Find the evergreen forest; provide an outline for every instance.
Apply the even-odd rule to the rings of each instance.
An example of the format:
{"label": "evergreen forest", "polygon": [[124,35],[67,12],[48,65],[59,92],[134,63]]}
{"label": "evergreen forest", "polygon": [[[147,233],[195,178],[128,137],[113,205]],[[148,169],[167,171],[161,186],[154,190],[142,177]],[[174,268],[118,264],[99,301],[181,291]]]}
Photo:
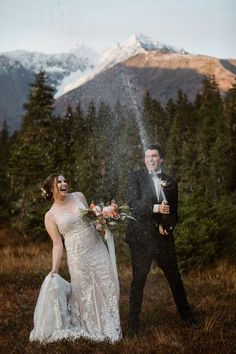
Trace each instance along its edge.
{"label": "evergreen forest", "polygon": [[[144,152],[132,105],[122,105],[119,101],[112,107],[102,102],[96,107],[92,100],[85,109],[81,101],[74,107],[68,106],[62,116],[55,115],[54,105],[54,88],[48,84],[46,73],[42,70],[35,76],[35,80],[31,85],[28,98],[24,105],[21,129],[10,136],[6,121],[0,129],[0,212],[1,222],[11,224],[11,229],[31,242],[42,242],[48,237],[44,228],[43,217],[46,210],[50,207],[50,203],[42,198],[40,188],[45,178],[52,173],[60,171],[68,180],[71,191],[80,191],[84,193],[89,203],[93,201],[106,203],[115,198],[119,205],[126,203],[126,193],[128,172],[143,166]],[[205,77],[202,88],[194,102],[190,102],[184,92],[179,91],[175,100],[170,99],[165,107],[147,92],[139,108],[150,142],[159,144],[165,152],[164,170],[178,181],[179,191],[179,223],[175,231],[175,236],[180,268],[186,272],[193,268],[203,268],[223,258],[235,260],[236,248],[236,89],[236,84],[222,97],[214,77]],[[122,240],[124,230],[118,235]]]}

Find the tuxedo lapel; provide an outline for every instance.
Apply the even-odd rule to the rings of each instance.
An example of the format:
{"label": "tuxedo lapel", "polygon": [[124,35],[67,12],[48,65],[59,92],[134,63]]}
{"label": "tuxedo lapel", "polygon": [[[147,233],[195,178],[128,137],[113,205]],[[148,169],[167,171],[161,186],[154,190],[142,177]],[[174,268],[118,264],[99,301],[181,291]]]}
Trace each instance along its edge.
{"label": "tuxedo lapel", "polygon": [[168,200],[171,194],[171,183],[170,179],[166,174],[162,173],[161,180],[162,178],[162,181],[166,182],[166,186],[164,186],[162,187],[165,194],[165,196],[168,202]]}

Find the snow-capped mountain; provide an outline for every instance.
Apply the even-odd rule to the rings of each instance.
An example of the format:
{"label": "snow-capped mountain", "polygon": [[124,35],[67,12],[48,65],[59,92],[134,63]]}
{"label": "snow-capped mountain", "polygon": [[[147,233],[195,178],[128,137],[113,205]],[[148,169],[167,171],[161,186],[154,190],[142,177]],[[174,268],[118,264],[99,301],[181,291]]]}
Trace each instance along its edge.
{"label": "snow-capped mountain", "polygon": [[[153,41],[143,34],[137,34],[132,36],[122,43],[118,43],[112,47],[106,49],[99,53],[88,47],[82,45],[74,51],[67,53],[48,54],[37,52],[30,52],[22,50],[17,50],[9,52],[0,53],[2,63],[6,57],[8,67],[15,67],[20,64],[24,69],[34,73],[38,72],[42,68],[46,71],[50,83],[55,87],[55,99],[62,95],[92,79],[101,72],[137,54],[143,53],[156,50],[161,52],[170,53],[188,53],[185,51],[157,41]],[[6,71],[5,65],[1,65],[0,71]]]}
{"label": "snow-capped mountain", "polygon": [[122,45],[119,47],[127,48],[128,50],[139,51],[137,52],[144,51],[151,51],[156,50],[167,53],[176,53],[187,54],[187,53],[183,48],[179,48],[171,46],[155,40],[152,40],[147,36],[143,34],[137,34],[133,35]]}
{"label": "snow-capped mountain", "polygon": [[66,84],[60,87],[59,92],[56,96],[57,97],[72,90],[73,89],[78,87],[93,79],[97,75],[101,72],[110,68],[117,64],[122,62],[131,57],[135,55],[152,51],[158,51],[164,53],[171,53],[188,54],[185,50],[181,48],[180,49],[157,41],[153,41],[145,35],[141,34],[136,34],[129,37],[124,43],[118,43],[112,47],[105,49],[102,53],[99,60],[98,64],[94,69],[86,71],[85,75],[83,75],[76,80],[72,80]]}
{"label": "snow-capped mountain", "polygon": [[55,88],[56,94],[64,84],[64,82],[67,83],[67,79],[72,80],[76,80],[88,70],[90,71],[96,66],[99,59],[99,54],[93,50],[84,46],[80,46],[77,50],[68,53],[48,54],[36,52],[31,52],[19,50],[8,52],[0,53],[0,125],[5,120],[7,121],[11,132],[12,131],[18,128],[21,122],[20,117],[23,112],[23,104],[26,100],[30,88],[29,84],[34,81],[34,74],[38,72],[41,68],[46,71],[49,82]]}
{"label": "snow-capped mountain", "polygon": [[162,104],[165,105],[169,99],[176,99],[178,90],[180,89],[187,94],[188,98],[193,101],[202,88],[203,79],[207,76],[214,76],[221,92],[223,94],[229,90],[235,82],[236,72],[236,61],[233,59],[223,59],[201,55],[193,55],[188,53],[183,49],[179,49],[169,45],[164,44],[158,41],[152,41],[147,36],[141,35],[133,35],[123,43],[114,46],[103,51],[98,66],[93,69],[90,73],[64,87],[65,94],[59,97],[56,102],[56,110],[58,114],[64,114],[66,106],[76,107],[79,101],[85,109],[92,100],[97,107],[102,102],[114,106],[118,101],[124,104],[129,104],[131,99],[129,87],[130,80],[135,82],[135,90],[138,98],[142,98],[147,91]]}
{"label": "snow-capped mountain", "polygon": [[207,75],[214,75],[221,91],[226,92],[235,80],[236,70],[235,59],[229,60],[197,55],[188,54],[185,50],[176,48],[158,41],[153,41],[143,34],[132,36],[122,43],[117,44],[98,53],[89,48],[82,46],[76,50],[68,53],[50,54],[23,51],[19,50],[0,54],[0,126],[5,119],[11,132],[19,128],[23,111],[23,104],[26,100],[30,88],[29,84],[34,81],[34,74],[42,68],[47,72],[50,82],[55,88],[56,107],[59,114],[63,113],[69,103],[74,107],[80,100],[86,110],[86,104],[92,100],[97,104],[102,101],[112,105],[119,99],[123,104],[127,103],[127,95],[124,89],[124,71],[134,77],[141,97],[147,89],[154,98],[165,104],[169,98],[175,99],[177,90],[182,89],[192,100],[201,89],[203,77]]}
{"label": "snow-capped mountain", "polygon": [[47,72],[50,82],[54,85],[56,90],[61,83],[64,78],[68,76],[72,73],[77,72],[82,73],[89,69],[90,70],[96,66],[99,59],[99,54],[93,50],[85,46],[80,46],[76,51],[65,53],[48,54],[37,52],[30,52],[21,50],[17,50],[9,52],[0,53],[0,55],[8,58],[8,65],[14,66],[20,63],[25,69],[34,72],[38,72],[42,68]]}

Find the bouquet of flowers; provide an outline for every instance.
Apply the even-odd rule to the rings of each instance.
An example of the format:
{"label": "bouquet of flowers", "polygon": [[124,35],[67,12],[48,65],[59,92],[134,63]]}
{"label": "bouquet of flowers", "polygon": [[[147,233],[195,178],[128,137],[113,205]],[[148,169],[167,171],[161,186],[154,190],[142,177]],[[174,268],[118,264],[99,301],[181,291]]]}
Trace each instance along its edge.
{"label": "bouquet of flowers", "polygon": [[108,226],[116,225],[118,223],[123,221],[128,218],[135,219],[128,214],[129,210],[129,206],[125,204],[126,205],[118,206],[115,201],[116,200],[112,200],[110,205],[106,205],[106,206],[102,203],[96,205],[92,202],[89,207],[89,208],[81,210],[82,217],[85,222],[89,222],[94,221],[96,228],[102,236],[105,236],[107,229],[108,231]]}

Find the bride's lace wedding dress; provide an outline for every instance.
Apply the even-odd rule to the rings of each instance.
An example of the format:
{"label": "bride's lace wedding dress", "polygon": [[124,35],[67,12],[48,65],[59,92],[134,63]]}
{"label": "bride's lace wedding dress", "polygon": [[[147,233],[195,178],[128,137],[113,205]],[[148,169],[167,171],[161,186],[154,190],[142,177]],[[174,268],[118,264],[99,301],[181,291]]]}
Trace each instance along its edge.
{"label": "bride's lace wedding dress", "polygon": [[67,259],[71,280],[71,284],[57,274],[52,277],[48,275],[43,282],[37,302],[34,315],[34,328],[31,332],[30,337],[31,341],[38,340],[42,342],[52,342],[65,338],[70,339],[74,339],[82,337],[90,338],[94,340],[107,340],[115,341],[121,338],[121,333],[119,311],[119,293],[117,279],[113,270],[107,249],[98,233],[93,225],[85,223],[82,219],[80,213],[80,209],[87,207],[81,200],[76,192],[69,195],[74,199],[76,207],[73,213],[69,212],[54,212],[59,231],[63,236],[67,255]]}

